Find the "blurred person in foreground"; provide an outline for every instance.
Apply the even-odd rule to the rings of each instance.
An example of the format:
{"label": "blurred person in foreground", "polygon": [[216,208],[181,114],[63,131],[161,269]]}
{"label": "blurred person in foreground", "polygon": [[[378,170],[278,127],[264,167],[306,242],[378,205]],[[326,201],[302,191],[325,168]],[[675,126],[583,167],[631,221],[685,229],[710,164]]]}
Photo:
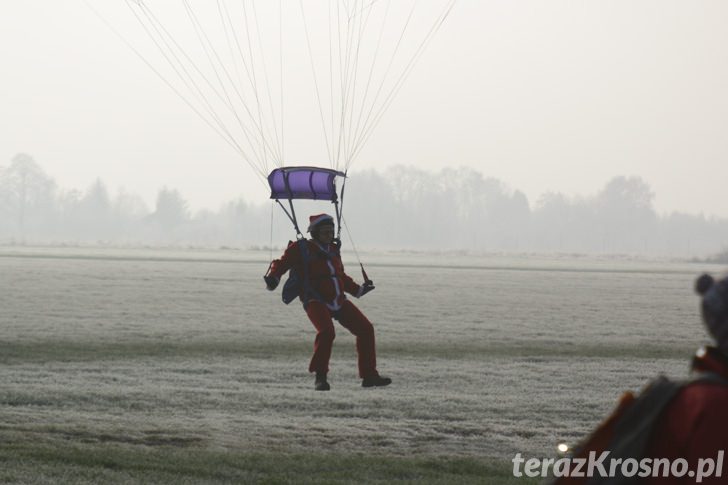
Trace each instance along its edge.
{"label": "blurred person in foreground", "polygon": [[277,287],[281,277],[291,269],[302,280],[298,286],[297,292],[305,311],[317,332],[314,344],[314,352],[309,367],[309,372],[315,373],[315,390],[326,391],[331,389],[327,377],[335,333],[334,318],[355,336],[358,359],[358,369],[363,387],[381,387],[391,384],[391,378],[380,376],[377,370],[374,329],[371,323],[361,311],[346,297],[345,293],[360,298],[375,288],[370,280],[359,286],[345,273],[338,246],[334,240],[335,231],[333,218],[327,214],[310,215],[308,230],[312,238],[290,243],[282,257],[273,261],[265,279],[267,289],[271,291]]}
{"label": "blurred person in foreground", "polygon": [[[581,469],[579,473],[566,466],[566,471],[553,469],[553,480],[545,482],[551,485],[615,485],[634,484],[647,485],[728,484],[728,463],[718,463],[728,457],[728,276],[716,282],[710,275],[703,275],[696,280],[695,289],[701,296],[701,308],[702,320],[717,345],[700,348],[692,360],[690,379],[674,380],[661,376],[653,380],[637,395],[629,391],[623,394],[616,408],[592,433],[576,446],[570,449],[563,459],[570,463],[596,463],[598,457],[606,456],[602,468]],[[685,474],[676,473],[674,464],[686,465]],[[631,472],[626,472],[623,465],[631,460]]]}
{"label": "blurred person in foreground", "polygon": [[[722,450],[728,455],[728,276],[718,281],[706,274],[697,279],[695,289],[701,297],[701,311],[703,323],[715,341],[715,346],[700,347],[692,361],[691,368],[694,377],[707,374],[716,377],[711,381],[695,381],[684,386],[671,401],[658,419],[647,446],[645,456],[650,458],[687,459],[691,470],[696,470],[699,460],[713,458]],[[644,482],[650,485],[671,485],[695,483],[695,478],[687,476],[681,478],[673,477],[650,477]],[[722,466],[722,477],[713,475],[702,480],[702,484],[728,484],[728,466]]]}

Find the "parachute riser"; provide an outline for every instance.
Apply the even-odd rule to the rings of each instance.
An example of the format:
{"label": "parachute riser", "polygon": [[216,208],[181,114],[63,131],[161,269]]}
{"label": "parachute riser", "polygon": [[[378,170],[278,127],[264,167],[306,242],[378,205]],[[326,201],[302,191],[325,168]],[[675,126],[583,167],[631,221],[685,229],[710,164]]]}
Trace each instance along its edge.
{"label": "parachute riser", "polygon": [[290,214],[286,207],[280,202],[279,198],[274,200],[279,204],[281,208],[292,223],[297,235],[297,239],[302,239],[304,237],[298,226],[292,199],[288,199],[289,205],[291,210]]}
{"label": "parachute riser", "polygon": [[340,240],[341,232],[341,225],[343,214],[343,209],[345,190],[346,183],[347,177],[347,172],[344,172],[344,177],[341,190],[340,197],[340,203],[335,198],[334,203],[336,212],[337,220],[337,233],[336,240],[339,241],[339,248],[341,244]]}
{"label": "parachute riser", "polygon": [[366,285],[371,285],[374,283],[373,282],[368,276],[360,260],[359,262],[365,286]]}

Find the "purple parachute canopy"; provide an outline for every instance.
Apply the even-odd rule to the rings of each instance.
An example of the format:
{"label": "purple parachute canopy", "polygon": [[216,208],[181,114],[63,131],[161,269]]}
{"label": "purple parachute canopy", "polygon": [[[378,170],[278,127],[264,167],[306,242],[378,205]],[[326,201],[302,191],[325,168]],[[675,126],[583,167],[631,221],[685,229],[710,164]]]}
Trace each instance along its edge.
{"label": "purple parachute canopy", "polygon": [[337,195],[334,181],[337,176],[346,177],[344,173],[330,169],[311,167],[286,167],[275,169],[267,177],[271,190],[271,199],[306,199],[336,201]]}

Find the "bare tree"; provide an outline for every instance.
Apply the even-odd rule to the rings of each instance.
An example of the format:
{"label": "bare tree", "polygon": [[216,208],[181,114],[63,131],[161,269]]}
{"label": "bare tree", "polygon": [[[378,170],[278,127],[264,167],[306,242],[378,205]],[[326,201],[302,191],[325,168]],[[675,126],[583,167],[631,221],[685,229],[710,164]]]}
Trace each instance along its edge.
{"label": "bare tree", "polygon": [[15,219],[19,237],[21,241],[25,241],[26,232],[29,215],[33,218],[34,222],[41,223],[52,217],[53,201],[56,184],[29,155],[21,153],[12,158],[11,165],[0,173],[0,198],[3,208]]}
{"label": "bare tree", "polygon": [[158,193],[156,204],[156,211],[152,214],[152,218],[162,227],[166,229],[171,229],[181,225],[189,221],[190,217],[187,201],[181,195],[177,190],[165,188],[161,189]]}

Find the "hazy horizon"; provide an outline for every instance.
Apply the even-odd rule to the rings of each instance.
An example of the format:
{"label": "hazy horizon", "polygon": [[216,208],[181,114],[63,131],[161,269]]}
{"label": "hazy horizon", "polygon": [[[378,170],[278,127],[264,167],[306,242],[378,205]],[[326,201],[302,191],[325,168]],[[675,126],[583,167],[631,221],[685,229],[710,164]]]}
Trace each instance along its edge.
{"label": "hazy horizon", "polygon": [[[653,206],[654,192],[648,183],[639,177],[616,176],[597,192],[585,197],[569,197],[553,192],[533,202],[521,191],[512,189],[501,181],[466,167],[431,172],[414,167],[396,166],[382,172],[374,169],[363,171],[347,182],[342,238],[355,237],[357,245],[363,248],[454,250],[589,254],[626,254],[651,256],[710,257],[725,258],[728,235],[728,219],[680,213],[658,214]],[[83,192],[63,187],[28,155],[15,156],[12,166],[0,175],[0,244],[59,244],[188,245],[211,247],[272,247],[295,237],[294,227],[273,202],[259,201],[244,196],[229,200],[216,209],[194,210],[183,192],[169,186],[160,189],[152,205],[133,192],[111,193],[101,178]],[[335,211],[328,201],[299,200],[294,203],[300,229],[304,232],[309,214]]]}
{"label": "hazy horizon", "polygon": [[[264,206],[274,202],[269,198],[269,191],[261,194],[256,191],[233,193],[209,205],[201,205],[181,188],[161,180],[158,186],[149,192],[133,186],[117,186],[100,175],[90,176],[88,184],[81,186],[62,186],[63,177],[51,172],[30,153],[19,153],[20,156],[29,156],[56,184],[59,194],[68,194],[76,192],[80,195],[88,194],[99,182],[107,189],[109,197],[128,196],[138,198],[145,204],[147,210],[153,213],[158,195],[163,190],[176,191],[186,202],[191,215],[207,211],[215,211],[228,204],[241,200],[252,206]],[[438,168],[421,168],[414,165],[398,164],[390,166],[369,168],[358,167],[350,173],[348,195],[366,199],[367,193],[357,181],[358,175],[367,175],[371,172],[385,178],[387,174],[401,169],[416,172],[420,171],[435,180],[447,169],[460,170],[473,170],[484,177],[500,184],[505,192],[511,194],[522,193],[531,209],[538,209],[543,200],[550,197],[559,196],[573,202],[587,200],[598,196],[608,183],[614,179],[633,177],[628,174],[615,174],[608,178],[591,192],[566,193],[548,189],[534,199],[519,187],[510,185],[503,180],[490,176],[474,167],[463,165]],[[653,208],[658,216],[665,217],[676,214],[728,220],[728,216],[723,216],[705,211],[695,212],[676,210],[668,210],[661,212],[654,205],[654,200],[659,198],[650,181],[639,177],[653,191]],[[320,202],[324,210],[328,209],[328,203]],[[8,169],[12,162],[4,166]]]}
{"label": "hazy horizon", "polygon": [[[611,178],[621,175],[642,177],[655,192],[654,207],[659,214],[678,212],[728,218],[728,205],[722,203],[728,173],[726,128],[728,124],[728,67],[723,46],[728,45],[728,34],[721,21],[728,17],[728,4],[717,1],[640,1],[579,4],[562,1],[488,2],[460,0],[416,67],[354,165],[350,174],[408,164],[434,173],[449,166],[471,168],[523,192],[532,204],[549,191],[572,197],[595,195]],[[0,63],[3,67],[3,88],[0,97],[0,166],[8,167],[16,153],[28,153],[63,187],[85,190],[99,176],[114,194],[121,188],[138,194],[151,206],[160,186],[176,187],[196,210],[215,207],[244,193],[251,202],[266,202],[266,190],[248,166],[177,98],[80,0],[61,4],[12,3],[0,19]],[[322,138],[303,123],[287,127],[286,164],[316,164],[318,149],[306,143]],[[443,2],[432,0],[423,4],[434,12]],[[291,120],[296,113],[296,104],[289,99]],[[310,79],[310,71],[301,70],[301,79]]]}

